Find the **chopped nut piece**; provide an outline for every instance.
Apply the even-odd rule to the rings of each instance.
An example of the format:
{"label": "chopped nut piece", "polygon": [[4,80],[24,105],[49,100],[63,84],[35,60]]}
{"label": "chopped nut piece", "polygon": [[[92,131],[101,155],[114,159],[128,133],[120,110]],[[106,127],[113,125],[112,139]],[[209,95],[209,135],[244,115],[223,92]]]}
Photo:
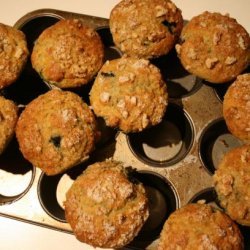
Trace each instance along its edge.
{"label": "chopped nut piece", "polygon": [[173,3],[169,2],[167,4],[169,8],[170,8],[173,13],[175,13],[177,9],[175,5]]}
{"label": "chopped nut piece", "polygon": [[176,44],[175,47],[177,54],[180,54],[181,50],[181,45],[180,44]]}
{"label": "chopped nut piece", "polygon": [[187,55],[190,59],[196,60],[197,59],[197,55],[194,49],[195,48],[190,48]]}
{"label": "chopped nut piece", "polygon": [[245,94],[242,99],[245,101],[250,101],[250,95],[249,94]]}
{"label": "chopped nut piece", "polygon": [[129,73],[128,75],[124,76],[120,76],[118,80],[120,83],[123,83],[131,81],[132,83],[135,79],[135,74],[133,73]]}
{"label": "chopped nut piece", "polygon": [[129,81],[130,80],[128,76],[120,76],[118,80],[120,83],[124,83]]}
{"label": "chopped nut piece", "polygon": [[132,83],[135,79],[135,74],[133,73],[129,73],[129,78],[131,81]]}
{"label": "chopped nut piece", "polygon": [[218,24],[217,23],[216,28],[223,30],[228,30],[228,28],[227,24]]}
{"label": "chopped nut piece", "polygon": [[133,68],[135,68],[136,69],[145,67],[149,65],[149,61],[144,59],[142,59],[133,64]]}
{"label": "chopped nut piece", "polygon": [[155,7],[156,11],[156,17],[159,17],[164,15],[167,14],[168,10],[161,6],[158,5]]}
{"label": "chopped nut piece", "polygon": [[14,57],[18,58],[22,58],[21,57],[24,52],[21,48],[18,48],[15,53]]}
{"label": "chopped nut piece", "polygon": [[213,43],[214,45],[218,45],[219,41],[221,40],[221,36],[222,34],[217,32],[217,33],[214,34],[213,39]]}
{"label": "chopped nut piece", "polygon": [[201,199],[196,202],[199,204],[205,204],[206,202],[206,200],[205,199]]}
{"label": "chopped nut piece", "polygon": [[225,61],[226,66],[227,65],[231,65],[233,64],[238,60],[234,57],[232,57],[228,56]]}
{"label": "chopped nut piece", "polygon": [[222,177],[221,181],[222,185],[221,186],[221,193],[226,196],[230,194],[232,192],[233,188],[233,183],[234,181],[233,176],[228,174],[227,176],[226,174]]}
{"label": "chopped nut piece", "polygon": [[125,103],[124,99],[123,99],[119,100],[119,102],[117,103],[117,107],[123,109],[125,108]]}
{"label": "chopped nut piece", "polygon": [[105,103],[109,101],[110,99],[110,94],[107,92],[102,92],[100,95],[100,100]]}
{"label": "chopped nut piece", "polygon": [[123,110],[122,113],[123,118],[125,118],[125,120],[128,116],[128,112],[125,110]]}
{"label": "chopped nut piece", "polygon": [[138,38],[139,36],[136,32],[132,32],[131,36],[133,37],[131,38]]}
{"label": "chopped nut piece", "polygon": [[246,50],[246,46],[243,38],[240,34],[237,34],[238,38],[238,43],[240,47],[244,50]]}
{"label": "chopped nut piece", "polygon": [[149,118],[148,120],[147,114],[143,114],[142,119],[142,127],[145,128],[146,128],[149,123]]}
{"label": "chopped nut piece", "polygon": [[135,104],[137,104],[137,100],[136,96],[132,96],[130,99],[131,104],[137,105]]}
{"label": "chopped nut piece", "polygon": [[164,97],[159,97],[159,103],[162,104],[166,105],[167,104],[166,99],[162,98]]}
{"label": "chopped nut piece", "polygon": [[206,66],[208,69],[212,69],[216,64],[218,62],[218,58],[207,58],[205,62]]}
{"label": "chopped nut piece", "polygon": [[207,28],[207,24],[204,22],[200,22],[200,26],[205,28],[206,26]]}

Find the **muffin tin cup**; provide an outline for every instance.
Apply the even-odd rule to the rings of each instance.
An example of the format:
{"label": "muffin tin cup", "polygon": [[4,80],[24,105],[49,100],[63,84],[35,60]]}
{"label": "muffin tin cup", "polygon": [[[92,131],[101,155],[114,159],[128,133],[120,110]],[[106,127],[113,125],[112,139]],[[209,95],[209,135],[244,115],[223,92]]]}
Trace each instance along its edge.
{"label": "muffin tin cup", "polygon": [[14,138],[11,142],[7,147],[0,157],[0,176],[1,180],[0,195],[0,205],[10,204],[20,199],[28,192],[32,185],[34,180],[36,171],[34,167],[27,161],[23,157],[20,151],[19,151],[17,142]]}
{"label": "muffin tin cup", "polygon": [[[58,198],[60,197],[57,197],[57,190],[58,186],[64,186],[68,187],[69,186],[69,182],[63,181],[63,184],[59,184],[64,175],[48,176],[44,173],[42,173],[39,179],[37,192],[38,190],[38,197],[41,205],[47,214],[54,219],[59,221],[63,223],[66,223],[65,217],[65,213],[63,207],[63,201],[65,201]],[[59,190],[62,194],[62,196],[65,196],[66,191],[64,190]]]}
{"label": "muffin tin cup", "polygon": [[149,216],[146,222],[141,230],[139,234],[135,239],[134,242],[138,241],[139,242],[146,242],[154,240],[158,238],[162,228],[166,220],[172,212],[179,208],[179,202],[177,194],[175,189],[173,185],[167,180],[158,174],[151,171],[138,171],[134,173],[134,177],[138,180],[144,185],[148,199],[149,203]]}
{"label": "muffin tin cup", "polygon": [[191,121],[187,113],[181,108],[177,105],[170,103],[167,108],[167,111],[165,116],[160,124],[144,131],[140,133],[129,134],[127,138],[130,148],[135,155],[141,160],[150,165],[154,166],[163,167],[170,166],[180,161],[186,156],[190,149],[192,145],[194,138],[194,129]]}
{"label": "muffin tin cup", "polygon": [[[111,158],[123,162],[125,166],[132,166],[136,169],[135,176],[144,184],[149,198],[150,216],[136,239],[123,249],[157,249],[157,241],[164,222],[173,211],[190,202],[196,202],[202,200],[213,203],[214,196],[212,176],[222,155],[230,148],[240,145],[241,142],[233,139],[227,130],[222,115],[222,102],[215,90],[215,86],[207,84],[199,78],[188,74],[181,65],[173,49],[170,54],[152,61],[161,71],[168,88],[169,98],[169,103],[166,114],[162,122],[158,125],[136,134],[125,134],[106,126],[102,118],[97,118],[98,128],[102,131],[102,136],[86,162],[74,167],[63,174],[54,176],[47,176],[39,169],[32,166],[24,160],[19,151],[17,145],[14,147],[17,153],[17,157],[7,157],[3,163],[0,159],[1,169],[8,173],[4,177],[4,183],[10,181],[10,186],[16,186],[11,181],[8,174],[24,177],[28,173],[28,180],[24,188],[20,189],[17,193],[7,194],[0,192],[0,214],[9,217],[68,233],[72,233],[70,226],[65,219],[63,202],[67,191],[72,183],[88,165]],[[87,25],[95,29],[100,35],[106,48],[105,55],[105,60],[110,60],[121,56],[120,51],[114,46],[108,26],[108,19],[49,9],[42,9],[27,14],[16,22],[15,27],[23,30],[27,37],[29,46],[31,50],[36,39],[43,29],[64,18],[79,18]],[[3,95],[15,101],[21,108],[39,95],[55,87],[44,82],[32,67],[29,60],[25,69],[17,82],[1,91]],[[89,104],[88,92],[91,88],[91,81],[88,86],[72,90],[83,98]],[[245,248],[249,248],[249,227],[241,227],[245,240]],[[15,143],[15,138],[10,145],[10,150]],[[11,155],[8,147],[5,153]]]}
{"label": "muffin tin cup", "polygon": [[231,134],[228,130],[225,122],[223,118],[218,119],[208,124],[201,135],[199,143],[199,155],[202,163],[206,170],[212,175],[218,167],[218,166],[222,159],[225,154],[230,150],[236,147],[243,145],[243,142]]}

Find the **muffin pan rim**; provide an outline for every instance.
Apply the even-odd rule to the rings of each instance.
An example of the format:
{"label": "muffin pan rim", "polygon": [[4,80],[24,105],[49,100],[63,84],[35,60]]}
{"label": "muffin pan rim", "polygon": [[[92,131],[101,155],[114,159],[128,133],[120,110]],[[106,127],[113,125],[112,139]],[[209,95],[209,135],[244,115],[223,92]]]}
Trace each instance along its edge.
{"label": "muffin pan rim", "polygon": [[[181,183],[173,184],[177,181],[178,182],[182,178],[186,178],[185,170],[189,171],[193,161],[193,171],[196,173],[197,177],[204,176],[204,184],[198,183],[190,192],[199,191],[202,187],[207,188],[211,187],[211,177],[202,166],[197,152],[197,142],[200,138],[205,125],[211,121],[221,116],[220,108],[217,108],[213,114],[208,112],[209,113],[205,120],[198,124],[193,124],[193,125],[194,133],[194,137],[192,145],[188,153],[182,161],[171,166],[167,169],[163,168],[154,168],[141,162],[130,154],[131,160],[139,171],[151,171],[162,176],[175,187],[179,201],[179,206],[181,206],[189,200],[189,196],[194,197],[190,195],[179,195],[184,189],[189,187],[189,184],[182,188]],[[11,208],[9,212],[6,205],[0,206],[0,215],[28,222],[37,225],[60,231],[66,232],[72,234],[72,232],[67,223],[61,223],[50,217],[43,208],[42,208],[37,196],[37,192],[38,182],[41,176],[41,171],[36,169],[36,176],[35,174],[33,185],[23,198],[16,202],[12,203],[13,208]],[[96,25],[100,28],[108,25],[108,19],[100,17],[95,17],[78,13],[75,13],[52,9],[39,9],[28,13],[22,17],[15,23],[14,27],[18,28],[22,27],[21,24],[25,25],[30,20],[34,20],[36,17],[53,16],[60,20],[68,17],[85,18],[85,16],[88,23],[91,18],[101,21]],[[199,111],[197,115],[188,104],[194,96],[203,95],[209,93],[208,97],[213,101],[214,105],[221,105],[221,101],[216,96],[213,89],[207,86],[203,86],[195,92],[192,96],[185,96],[181,98],[169,99],[174,103],[183,107],[187,112],[192,122],[192,124],[196,120],[192,117],[198,117]],[[26,204],[31,204],[31,201],[35,203],[37,210],[36,212],[41,214],[36,218],[33,214],[29,217],[26,213],[22,213],[18,214],[17,211]],[[124,143],[125,152],[129,152],[126,142],[126,135],[118,131],[117,136],[117,143],[120,144]],[[119,152],[114,154],[114,159],[123,159],[124,156],[120,157]],[[127,246],[123,249],[142,249],[135,246]],[[94,21],[89,25],[95,26]],[[190,181],[194,180],[201,181],[198,179],[192,179],[191,177]],[[34,196],[38,199],[34,202]],[[118,144],[118,152],[120,146]],[[186,158],[191,161],[186,161]]]}

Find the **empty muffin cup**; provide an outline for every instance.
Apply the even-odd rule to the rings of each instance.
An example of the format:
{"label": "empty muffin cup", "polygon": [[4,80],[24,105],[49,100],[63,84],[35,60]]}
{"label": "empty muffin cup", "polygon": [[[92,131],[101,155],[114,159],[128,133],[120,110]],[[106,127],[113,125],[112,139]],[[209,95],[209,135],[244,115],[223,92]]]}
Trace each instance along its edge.
{"label": "empty muffin cup", "polygon": [[73,182],[70,177],[66,174],[62,174],[53,176],[47,176],[46,174],[42,173],[39,179],[38,186],[38,195],[40,203],[47,214],[56,220],[66,223],[63,205],[63,201],[65,200],[65,196],[68,188],[70,187]]}
{"label": "empty muffin cup", "polygon": [[38,183],[37,190],[39,201],[42,207],[47,214],[54,219],[61,222],[66,223],[64,208],[64,202],[66,198],[66,194],[68,190],[71,186],[76,178],[85,170],[87,166],[91,164],[89,161],[87,161],[78,165],[64,173],[52,176],[48,176],[44,173],[41,173]]}
{"label": "empty muffin cup", "polygon": [[229,132],[227,128],[226,124],[223,118],[220,118],[210,123],[203,131],[200,137],[199,142],[199,155],[202,163],[206,170],[211,174],[213,174],[217,168],[219,163],[222,159],[225,153],[231,149],[243,145],[243,142],[238,139]]}
{"label": "empty muffin cup", "polygon": [[181,160],[186,156],[190,149],[193,143],[194,131],[192,123],[188,115],[185,110],[178,106],[170,103],[168,106],[166,114],[162,122],[158,125],[150,128],[142,132],[138,133],[128,134],[127,139],[130,148],[136,157],[144,162],[153,166],[160,166],[164,167],[173,165]]}
{"label": "empty muffin cup", "polygon": [[0,177],[1,181],[0,190],[0,205],[8,204],[18,200],[24,196],[32,186],[35,176],[35,168],[27,161],[23,157],[18,147],[17,141],[14,138],[0,157]]}
{"label": "empty muffin cup", "polygon": [[146,191],[149,203],[149,216],[146,222],[137,236],[129,245],[132,249],[145,249],[147,245],[148,245],[157,238],[159,237],[160,233],[165,222],[169,216],[172,212],[179,208],[179,200],[176,191],[174,187],[170,182],[160,175],[154,172],[148,171],[143,171],[131,170],[131,176],[135,181],[139,181],[143,184]]}
{"label": "empty muffin cup", "polygon": [[196,194],[190,199],[189,203],[204,203],[209,204],[217,208],[221,209],[217,198],[217,195],[213,187],[211,187],[202,190]]}
{"label": "empty muffin cup", "polygon": [[47,214],[54,219],[63,223],[66,223],[64,208],[64,202],[66,198],[66,194],[68,190],[71,186],[76,178],[82,173],[89,163],[88,161],[83,163],[76,166],[65,173],[57,175],[52,176],[48,176],[44,173],[41,174],[38,183],[37,191],[38,195],[39,201],[42,207]]}

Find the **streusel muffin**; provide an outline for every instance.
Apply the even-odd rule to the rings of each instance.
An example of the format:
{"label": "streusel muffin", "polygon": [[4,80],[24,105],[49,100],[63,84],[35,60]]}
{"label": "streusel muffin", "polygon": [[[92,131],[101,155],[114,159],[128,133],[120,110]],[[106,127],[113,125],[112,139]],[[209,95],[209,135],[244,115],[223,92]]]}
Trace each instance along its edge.
{"label": "streusel muffin", "polygon": [[69,19],[67,20],[60,20],[55,24],[45,29],[37,39],[34,46],[31,57],[32,66],[41,76],[49,84],[55,85],[60,88],[74,88],[86,84],[91,81],[103,64],[104,58],[104,48],[100,37],[97,32],[93,29],[84,25],[79,19]]}
{"label": "streusel muffin", "polygon": [[213,13],[206,11],[199,15],[192,18],[184,27],[181,33],[180,40],[180,44],[176,44],[176,49],[181,62],[185,69],[192,74],[193,74],[212,83],[223,83],[234,79],[247,68],[249,63],[250,43],[250,38],[248,32],[233,18],[228,15],[223,15],[219,13]]}
{"label": "streusel muffin", "polygon": [[63,172],[68,169],[85,160],[93,150],[98,133],[96,129],[96,123],[94,115],[86,103],[85,104],[79,96],[69,91],[55,90],[50,91],[38,97],[28,104],[20,116],[16,128],[16,134],[20,149],[25,158],[35,166],[42,169],[48,175],[54,175]]}
{"label": "streusel muffin", "polygon": [[215,189],[218,196],[218,200],[220,201],[220,205],[224,208],[226,213],[234,220],[240,224],[250,226],[250,145],[245,145],[240,147],[233,149],[226,154],[225,155],[219,165],[213,177]]}
{"label": "streusel muffin", "polygon": [[246,142],[250,143],[250,73],[247,74],[239,75],[233,84],[228,88],[224,97],[223,104],[223,115],[227,126],[229,130],[233,135]]}
{"label": "streusel muffin", "polygon": [[0,23],[0,90],[8,86],[14,82],[18,79],[27,61],[29,54],[25,34],[21,31],[13,27]]}
{"label": "streusel muffin", "polygon": [[183,26],[183,20],[181,10],[177,8],[175,4],[169,0],[146,0],[142,1],[138,0],[123,0],[113,8],[110,15],[110,27],[114,42],[119,49],[124,53],[130,56],[149,59],[150,58],[158,57],[167,54],[172,49],[180,34]]}
{"label": "streusel muffin", "polygon": [[244,249],[243,238],[237,224],[228,216],[224,213],[211,207],[210,205],[197,203],[195,204],[188,204],[172,213],[165,223],[161,233],[158,248],[158,250],[187,250],[202,249],[225,250],[229,249],[234,250],[240,250]]}
{"label": "streusel muffin", "polygon": [[122,163],[110,160],[107,160],[102,162],[98,162],[90,166],[78,177],[69,190],[66,195],[65,208],[66,219],[72,227],[73,232],[77,238],[79,240],[95,247],[114,248],[120,248],[130,243],[139,232],[142,227],[149,216],[148,203],[145,190],[141,183],[130,180],[128,173]]}
{"label": "streusel muffin", "polygon": [[0,154],[2,154],[6,147],[8,145],[15,133],[15,128],[18,118],[18,108],[14,102],[5,98],[2,96],[0,96]]}
{"label": "streusel muffin", "polygon": [[159,69],[155,66],[145,59],[138,59],[126,57],[122,57],[111,61],[107,61],[103,66],[97,76],[90,92],[90,102],[96,115],[104,118],[107,126],[119,128],[121,130],[126,133],[141,131],[149,127],[160,123],[165,113],[168,101],[168,97],[166,84],[163,80]]}

